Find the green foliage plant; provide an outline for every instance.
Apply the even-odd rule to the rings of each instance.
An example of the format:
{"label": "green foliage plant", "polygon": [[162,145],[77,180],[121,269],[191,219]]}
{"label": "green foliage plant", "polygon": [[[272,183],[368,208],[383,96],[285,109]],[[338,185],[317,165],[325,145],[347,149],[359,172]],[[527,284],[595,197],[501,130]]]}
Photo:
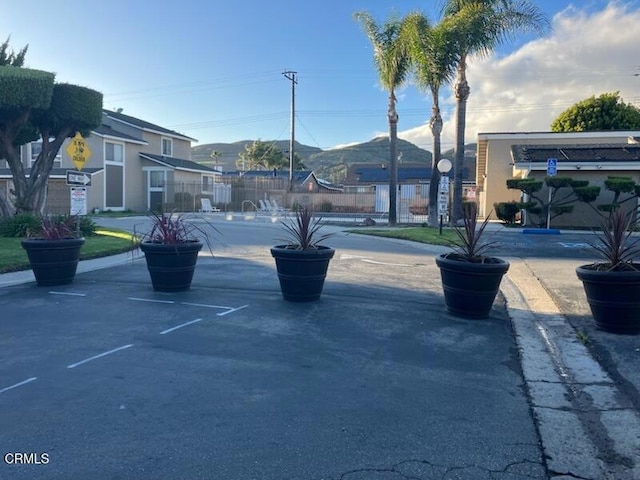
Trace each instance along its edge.
{"label": "green foliage plant", "polygon": [[288,235],[286,248],[298,250],[312,250],[317,249],[319,244],[331,236],[331,233],[321,234],[319,232],[324,225],[321,217],[315,218],[313,210],[309,206],[303,205],[296,210],[294,219],[289,223],[283,223],[282,225]]}
{"label": "green foliage plant", "polygon": [[640,109],[630,104],[625,103],[621,98],[618,91],[610,93],[603,93],[598,97],[592,96],[575,104],[564,111],[552,122],[551,127],[552,132],[581,132],[611,130],[640,130]]}
{"label": "green foliage plant", "polygon": [[19,214],[9,217],[0,218],[0,237],[10,237],[17,238],[26,237],[30,231],[36,231],[40,228],[41,220],[39,216],[31,213],[22,213],[24,214]]}
{"label": "green foliage plant", "polygon": [[521,208],[521,203],[513,201],[511,202],[500,202],[494,204],[494,209],[496,213],[496,217],[504,222],[508,225],[514,225],[516,222],[516,215],[520,212]]}
{"label": "green foliage plant", "polygon": [[[149,217],[151,221],[151,228],[146,231],[139,231],[137,227],[134,227],[133,243],[145,242],[169,245],[176,245],[203,240],[213,256],[213,238],[211,233],[199,225],[191,221],[182,214],[169,213],[165,212],[151,212]],[[205,219],[200,219],[215,233],[219,233],[219,231],[215,226]]]}

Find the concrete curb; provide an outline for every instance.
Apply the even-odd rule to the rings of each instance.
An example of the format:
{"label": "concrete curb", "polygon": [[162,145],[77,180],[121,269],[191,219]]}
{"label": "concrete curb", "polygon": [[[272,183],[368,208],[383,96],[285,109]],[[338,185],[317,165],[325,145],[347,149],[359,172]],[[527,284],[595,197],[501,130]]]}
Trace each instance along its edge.
{"label": "concrete curb", "polygon": [[580,342],[578,334],[561,313],[550,296],[525,262],[519,259],[509,259],[511,267],[502,284],[502,292],[505,297],[520,353],[522,369],[531,401],[532,410],[537,424],[548,469],[554,479],[568,478],[629,480],[640,478],[640,418],[609,376],[591,356],[586,347]]}

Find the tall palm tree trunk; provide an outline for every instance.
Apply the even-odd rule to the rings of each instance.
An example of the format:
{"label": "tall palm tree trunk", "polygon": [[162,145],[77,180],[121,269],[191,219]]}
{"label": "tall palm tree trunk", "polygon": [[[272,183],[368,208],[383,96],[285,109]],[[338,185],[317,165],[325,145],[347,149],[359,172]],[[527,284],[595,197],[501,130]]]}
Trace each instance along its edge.
{"label": "tall palm tree trunk", "polygon": [[454,223],[461,219],[463,215],[462,211],[463,185],[462,181],[464,162],[466,115],[467,101],[470,94],[470,89],[466,77],[466,55],[462,55],[457,67],[457,77],[454,89],[456,100],[456,139],[454,152],[454,183],[452,213],[451,217]]}
{"label": "tall palm tree trunk", "polygon": [[388,111],[390,154],[389,163],[389,226],[397,226],[397,177],[398,173],[397,158],[397,126],[399,118],[395,108],[395,96],[392,90],[389,99],[389,107]]}
{"label": "tall palm tree trunk", "polygon": [[443,127],[443,122],[439,106],[439,94],[438,89],[432,89],[432,115],[429,123],[433,138],[433,151],[432,158],[431,175],[429,187],[429,209],[428,213],[429,225],[433,227],[438,226],[438,196],[440,177],[440,173],[437,166],[441,158],[441,134]]}

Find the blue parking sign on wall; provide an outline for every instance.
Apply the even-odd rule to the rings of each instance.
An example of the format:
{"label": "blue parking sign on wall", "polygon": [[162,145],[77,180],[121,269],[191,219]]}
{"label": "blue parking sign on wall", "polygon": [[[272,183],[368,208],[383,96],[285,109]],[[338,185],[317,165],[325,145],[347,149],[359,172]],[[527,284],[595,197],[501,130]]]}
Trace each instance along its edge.
{"label": "blue parking sign on wall", "polygon": [[557,173],[557,158],[548,158],[547,161],[547,176],[555,176]]}

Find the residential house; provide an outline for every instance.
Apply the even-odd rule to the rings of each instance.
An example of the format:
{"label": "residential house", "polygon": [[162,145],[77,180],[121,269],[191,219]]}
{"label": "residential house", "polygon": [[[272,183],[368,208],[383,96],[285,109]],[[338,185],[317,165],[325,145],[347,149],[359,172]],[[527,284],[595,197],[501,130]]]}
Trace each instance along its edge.
{"label": "residential house", "polygon": [[[86,189],[87,210],[138,211],[165,209],[195,210],[199,207],[199,198],[207,197],[215,204],[228,202],[228,193],[219,181],[220,172],[191,161],[191,143],[194,139],[180,133],[117,111],[104,110],[102,122],[85,140],[91,154],[81,171],[91,176],[91,184]],[[48,197],[46,211],[52,213],[68,213],[70,204],[70,187],[66,185],[67,171],[76,169],[66,150],[68,139],[61,148],[48,182]],[[28,170],[38,153],[39,141],[21,147],[22,157]],[[0,185],[10,186],[11,172],[0,164]]]}
{"label": "residential house", "polygon": [[[512,178],[531,178],[544,179],[547,175],[547,159],[557,159],[557,176],[568,176],[576,180],[588,180],[590,185],[603,187],[603,183],[607,176],[617,176],[630,177],[640,184],[640,147],[637,140],[640,136],[639,131],[602,131],[596,132],[557,133],[545,132],[478,133],[476,177],[480,215],[488,215],[493,209],[495,203],[521,200],[521,191],[507,189],[506,180]],[[597,226],[598,218],[592,209],[585,205],[575,204],[573,213],[564,215],[555,219],[554,226]],[[597,203],[607,203],[610,199],[603,193]],[[541,198],[546,198],[547,190],[543,189],[540,193]]]}

